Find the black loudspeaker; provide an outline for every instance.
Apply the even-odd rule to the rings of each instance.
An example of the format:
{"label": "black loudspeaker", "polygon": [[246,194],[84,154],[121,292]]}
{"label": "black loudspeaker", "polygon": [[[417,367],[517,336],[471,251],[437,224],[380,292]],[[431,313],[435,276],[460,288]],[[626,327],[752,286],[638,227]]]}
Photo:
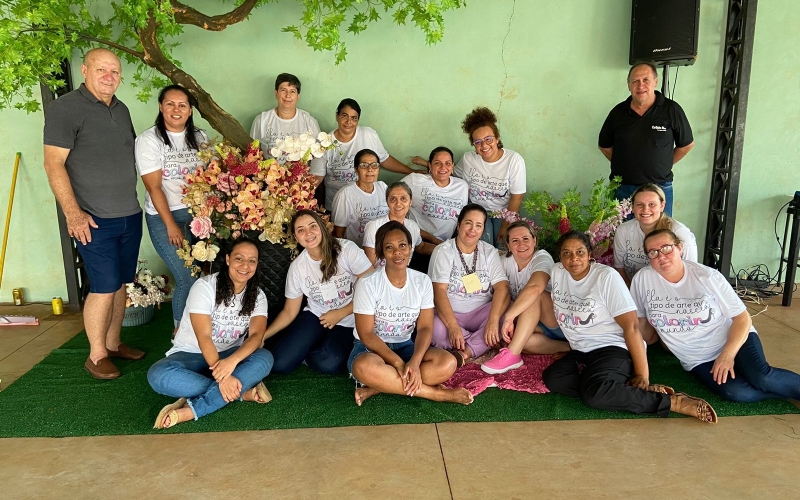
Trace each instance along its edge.
{"label": "black loudspeaker", "polygon": [[674,65],[692,65],[697,57],[700,0],[632,0],[631,36],[629,62],[632,65],[641,62],[653,62]]}

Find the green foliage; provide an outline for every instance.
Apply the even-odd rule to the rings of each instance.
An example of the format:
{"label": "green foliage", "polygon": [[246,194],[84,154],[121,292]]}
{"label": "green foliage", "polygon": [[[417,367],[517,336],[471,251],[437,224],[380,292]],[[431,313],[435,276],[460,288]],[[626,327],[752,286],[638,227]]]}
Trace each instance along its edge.
{"label": "green foliage", "polygon": [[614,199],[615,191],[621,182],[621,177],[615,177],[610,181],[604,178],[599,179],[592,184],[586,204],[582,204],[582,195],[577,186],[570,188],[556,201],[548,191],[535,191],[528,194],[522,205],[523,209],[538,222],[541,227],[538,235],[539,245],[546,249],[552,249],[559,236],[559,225],[562,205],[566,207],[567,215],[572,229],[585,232],[594,221],[602,221],[617,211],[617,204]]}
{"label": "green foliage", "polygon": [[[138,89],[137,98],[146,102],[155,90],[168,83],[164,77],[145,64],[145,57],[139,35],[151,16],[157,25],[156,38],[164,57],[180,68],[180,63],[171,56],[184,26],[177,21],[170,0],[0,0],[0,110],[11,106],[31,112],[41,108],[33,90],[42,82],[54,90],[65,84],[59,77],[61,61],[83,53],[92,47],[103,46],[116,51],[128,63],[136,67],[130,84]],[[286,27],[282,30],[303,40],[315,51],[333,51],[337,65],[347,56],[345,43],[341,38],[341,29],[356,35],[381,18],[379,12],[388,13],[397,24],[405,25],[409,20],[424,33],[428,45],[441,41],[444,30],[444,12],[466,6],[466,0],[293,0],[303,5],[303,12],[299,24]],[[238,8],[244,0],[219,0]],[[278,3],[278,0],[258,0],[255,7],[268,3]]]}

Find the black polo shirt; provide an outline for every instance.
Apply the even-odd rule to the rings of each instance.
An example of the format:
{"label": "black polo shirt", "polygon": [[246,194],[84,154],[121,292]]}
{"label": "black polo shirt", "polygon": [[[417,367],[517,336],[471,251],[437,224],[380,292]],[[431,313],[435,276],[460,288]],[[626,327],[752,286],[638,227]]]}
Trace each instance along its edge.
{"label": "black polo shirt", "polygon": [[673,181],[673,148],[685,147],[693,142],[692,131],[684,112],[676,102],[664,97],[660,92],[656,91],[655,103],[641,116],[631,109],[632,96],[620,103],[611,110],[600,131],[598,145],[602,148],[613,148],[611,163],[611,177],[621,176],[624,184],[642,185],[649,182],[658,183]]}
{"label": "black polo shirt", "polygon": [[134,148],[135,134],[129,111],[126,105],[113,96],[110,106],[96,97],[82,84],[79,88],[51,102],[45,110],[44,144],[69,149],[65,167],[77,202],[81,209],[101,218],[111,218],[129,216],[141,212],[136,189],[138,176],[135,166]]}

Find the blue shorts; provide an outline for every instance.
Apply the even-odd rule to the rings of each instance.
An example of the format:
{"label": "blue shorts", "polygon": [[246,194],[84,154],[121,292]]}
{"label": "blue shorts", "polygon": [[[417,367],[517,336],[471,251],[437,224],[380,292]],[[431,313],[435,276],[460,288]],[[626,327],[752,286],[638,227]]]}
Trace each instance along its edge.
{"label": "blue shorts", "polygon": [[130,216],[114,218],[101,218],[90,214],[98,228],[90,228],[92,241],[84,245],[80,241],[76,241],[77,250],[83,259],[89,280],[91,293],[112,293],[117,291],[125,284],[133,281],[136,273],[140,244],[142,236],[142,212]]}
{"label": "blue shorts", "polygon": [[560,341],[567,341],[567,340],[560,327],[550,328],[545,325],[539,321],[538,326],[542,331],[547,338]]}
{"label": "blue shorts", "polygon": [[[396,343],[386,343],[387,346],[401,358],[404,362],[408,362],[414,354],[415,345],[413,340],[407,340],[407,341]],[[347,362],[347,366],[348,372],[352,375],[352,367],[355,360],[359,355],[370,352],[366,346],[360,340],[355,340],[353,348]]]}

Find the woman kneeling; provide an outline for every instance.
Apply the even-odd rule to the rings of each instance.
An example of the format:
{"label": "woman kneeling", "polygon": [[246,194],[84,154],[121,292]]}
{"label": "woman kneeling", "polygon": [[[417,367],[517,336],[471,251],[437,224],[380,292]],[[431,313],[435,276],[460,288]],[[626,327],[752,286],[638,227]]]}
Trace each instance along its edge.
{"label": "woman kneeling", "polygon": [[245,238],[238,238],[233,244],[219,272],[199,279],[191,288],[181,322],[173,343],[165,358],[155,363],[148,372],[148,382],[157,393],[180,398],[176,402],[164,407],[157,417],[154,428],[168,428],[182,422],[209,414],[238,399],[266,404],[271,398],[262,381],[270,372],[273,362],[272,353],[260,347],[267,322],[268,306],[265,295],[258,286],[257,268],[259,259],[259,250],[253,242]]}
{"label": "woman kneeling", "polygon": [[572,350],[543,371],[543,381],[551,392],[581,398],[587,405],[604,410],[622,410],[665,417],[672,411],[695,417],[708,423],[716,423],[717,415],[706,401],[683,394],[675,394],[671,388],[659,385],[650,385],[645,345],[638,327],[636,306],[621,276],[611,268],[591,261],[591,242],[586,234],[576,231],[570,231],[561,236],[556,245],[559,250],[560,262],[553,267],[551,274],[553,304],[558,322],[569,343]]}
{"label": "woman kneeling", "polygon": [[[468,404],[472,402],[472,395],[465,389],[446,389],[438,386],[452,376],[456,368],[456,359],[444,350],[430,347],[433,328],[433,286],[427,275],[407,268],[411,252],[411,237],[407,228],[397,221],[390,221],[379,228],[376,235],[375,255],[387,264],[357,282],[353,307],[356,326],[356,341],[348,362],[348,369],[355,379],[366,386],[356,390],[355,399],[359,406],[368,398],[380,392],[420,397],[432,400]],[[411,339],[416,324],[416,340]]]}

